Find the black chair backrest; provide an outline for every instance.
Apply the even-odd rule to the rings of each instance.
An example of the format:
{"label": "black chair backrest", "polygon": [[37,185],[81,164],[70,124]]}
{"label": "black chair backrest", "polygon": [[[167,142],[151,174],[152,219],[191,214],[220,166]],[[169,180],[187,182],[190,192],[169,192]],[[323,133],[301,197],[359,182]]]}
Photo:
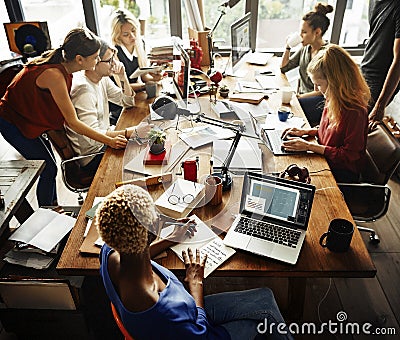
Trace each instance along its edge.
{"label": "black chair backrest", "polygon": [[0,65],[0,98],[2,98],[5,93],[8,86],[11,82],[17,73],[23,68],[23,63],[19,60],[17,61],[11,61],[6,63],[2,65]]}
{"label": "black chair backrest", "polygon": [[[82,169],[78,160],[74,160],[76,161],[66,162],[65,167],[65,172],[64,174],[66,182],[72,187],[77,189],[81,189],[89,187],[92,181],[96,171],[92,170],[89,171]],[[45,131],[54,148],[57,152],[63,161],[68,160],[76,156],[64,129],[60,130],[51,130]]]}
{"label": "black chair backrest", "polygon": [[393,173],[396,169],[400,162],[400,144],[383,125],[378,125],[373,131],[368,134],[367,143],[367,162],[362,172],[362,181],[364,182],[385,185],[389,180]]}

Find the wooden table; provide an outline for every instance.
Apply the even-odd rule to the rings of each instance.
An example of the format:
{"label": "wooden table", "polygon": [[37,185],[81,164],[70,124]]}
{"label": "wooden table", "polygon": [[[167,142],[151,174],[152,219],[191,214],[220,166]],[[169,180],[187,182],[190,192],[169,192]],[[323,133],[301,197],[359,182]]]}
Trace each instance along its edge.
{"label": "wooden table", "polygon": [[[352,217],[338,188],[334,178],[324,157],[314,154],[274,157],[264,146],[263,151],[264,172],[283,171],[291,162],[306,167],[311,171],[312,184],[317,188],[314,200],[306,238],[297,264],[293,266],[270,259],[239,251],[211,275],[229,277],[241,276],[256,277],[264,276],[289,278],[289,306],[291,306],[293,318],[298,318],[302,312],[305,294],[306,278],[313,277],[375,277],[376,270],[358,230],[355,231],[350,250],[341,254],[333,253],[319,245],[319,238],[327,229],[330,221],[334,218],[343,218],[353,221]],[[97,257],[82,256],[79,252],[86,223],[84,213],[91,207],[95,196],[105,196],[115,188],[115,182],[128,179],[128,174],[123,174],[124,150],[114,150],[108,149],[105,154],[83,205],[79,216],[56,269],[61,273],[68,275],[99,275],[99,262]],[[227,228],[233,220],[232,214],[238,211],[239,199],[241,192],[241,179],[235,176],[232,191],[224,193],[223,204],[211,210],[206,206],[193,211],[209,225],[214,224],[221,228]],[[146,95],[138,94],[136,102],[138,107],[124,111],[118,123],[118,128],[122,128],[138,122],[148,114],[148,101],[140,101]],[[169,249],[168,256],[159,260],[161,264],[179,274],[184,273],[184,265]],[[281,105],[278,94],[273,94],[268,101],[271,108],[275,109]],[[299,116],[304,116],[296,98],[293,98],[291,104],[292,111]],[[204,97],[201,102],[203,112],[210,113],[211,109],[208,97]],[[200,173],[205,174],[209,168],[207,161],[200,160]],[[207,158],[207,148],[203,153],[196,150],[192,154],[201,154]],[[248,78],[254,77],[254,68],[250,68]],[[226,78],[223,82],[232,84],[234,80]],[[286,79],[282,77],[282,84],[286,84]]]}
{"label": "wooden table", "polygon": [[7,230],[9,222],[14,215],[21,224],[33,213],[33,210],[27,201],[26,196],[45,166],[45,162],[41,160],[12,160],[10,161],[2,161],[0,165],[0,186],[1,192],[4,197],[5,204],[5,208],[0,211],[0,235],[5,230]]}

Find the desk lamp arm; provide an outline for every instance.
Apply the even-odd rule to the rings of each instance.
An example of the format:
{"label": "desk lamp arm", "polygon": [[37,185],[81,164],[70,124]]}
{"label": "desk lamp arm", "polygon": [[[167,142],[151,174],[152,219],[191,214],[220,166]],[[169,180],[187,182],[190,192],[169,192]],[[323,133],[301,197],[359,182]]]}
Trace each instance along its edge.
{"label": "desk lamp arm", "polygon": [[221,176],[223,188],[225,191],[230,189],[232,181],[228,173],[229,166],[232,160],[234,155],[240,139],[242,135],[241,127],[238,125],[209,117],[207,117],[203,114],[198,114],[195,120],[197,122],[203,122],[212,125],[220,127],[229,129],[235,132],[235,136],[232,144],[231,145],[226,157],[222,165],[221,172]]}
{"label": "desk lamp arm", "polygon": [[[208,49],[210,64],[209,73],[213,69],[214,65],[213,55],[212,54],[213,44],[212,39],[213,41],[213,36],[214,32],[223,16],[226,14],[225,7],[221,7],[219,17],[213,27],[209,32],[207,35]],[[225,6],[225,5],[226,4],[222,5]]]}

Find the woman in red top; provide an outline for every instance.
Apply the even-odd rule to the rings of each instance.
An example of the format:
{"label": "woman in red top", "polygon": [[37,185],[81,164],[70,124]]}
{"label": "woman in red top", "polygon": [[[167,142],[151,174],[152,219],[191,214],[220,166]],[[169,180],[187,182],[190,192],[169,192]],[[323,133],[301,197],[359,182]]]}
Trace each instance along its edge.
{"label": "woman in red top", "polygon": [[86,136],[114,148],[125,148],[127,141],[124,136],[111,137],[96,131],[80,121],[77,116],[69,95],[72,79],[72,73],[82,70],[93,70],[99,61],[99,53],[100,43],[95,35],[86,29],[78,28],[70,31],[66,37],[62,46],[44,53],[27,64],[14,78],[0,102],[0,131],[4,138],[19,152],[27,159],[40,159],[46,161],[46,166],[40,177],[37,190],[37,194],[39,205],[51,205],[57,203],[56,186],[56,179],[57,168],[49,143],[40,137],[43,132],[53,129],[62,129],[65,124],[78,133]]}
{"label": "woman in red top", "polygon": [[[337,182],[357,182],[364,162],[368,127],[368,121],[367,108],[370,97],[369,89],[358,67],[349,54],[342,48],[336,45],[331,45],[325,50],[320,52],[310,63],[307,70],[316,90],[320,90],[326,99],[326,102],[319,128],[305,129],[292,128],[284,132],[288,140],[282,143],[285,149],[292,151],[311,151],[325,156]],[[300,137],[305,135],[316,136],[318,140],[318,144],[306,141]]]}

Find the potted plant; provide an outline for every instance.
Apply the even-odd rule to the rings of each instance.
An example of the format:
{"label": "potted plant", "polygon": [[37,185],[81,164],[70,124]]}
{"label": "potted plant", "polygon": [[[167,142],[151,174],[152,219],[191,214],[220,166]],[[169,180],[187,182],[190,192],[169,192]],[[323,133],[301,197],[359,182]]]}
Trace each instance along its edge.
{"label": "potted plant", "polygon": [[227,85],[222,85],[219,90],[219,93],[221,97],[226,98],[228,97],[229,91],[229,87],[228,89]]}
{"label": "potted plant", "polygon": [[163,152],[164,152],[165,148],[166,134],[163,130],[156,128],[154,128],[149,131],[148,136],[150,148],[150,152],[154,154],[159,154]]}

